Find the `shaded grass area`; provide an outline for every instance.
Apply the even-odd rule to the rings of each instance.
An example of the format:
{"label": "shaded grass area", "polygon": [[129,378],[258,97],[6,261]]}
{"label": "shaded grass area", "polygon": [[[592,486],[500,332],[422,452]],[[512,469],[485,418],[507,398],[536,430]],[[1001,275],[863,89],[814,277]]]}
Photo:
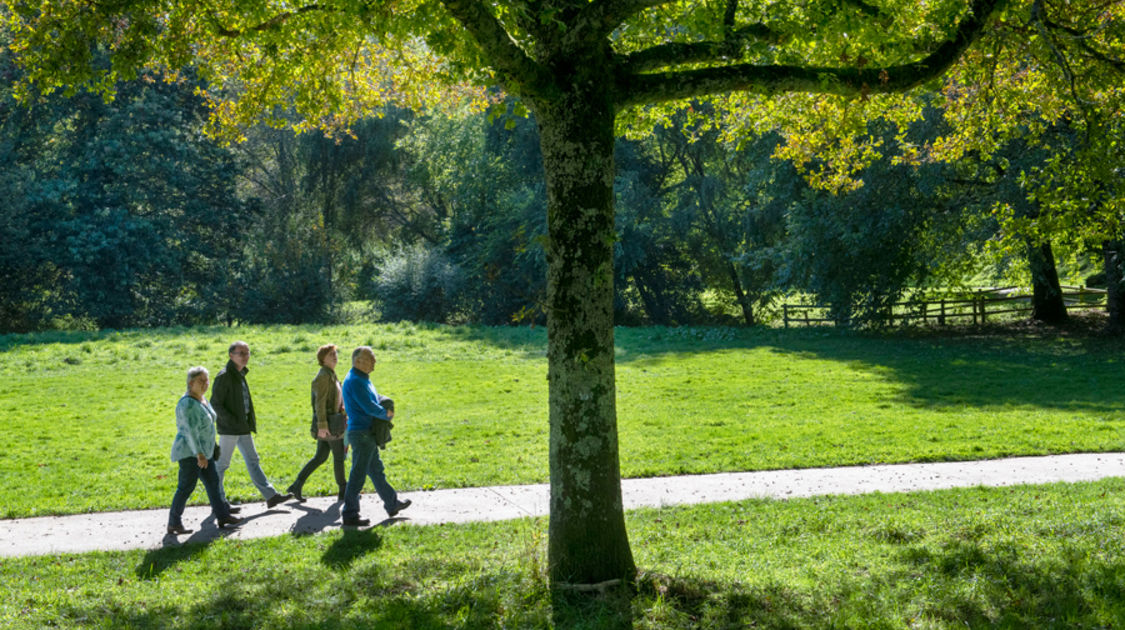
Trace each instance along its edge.
{"label": "shaded grass area", "polygon": [[[252,345],[249,379],[260,419],[256,439],[265,472],[279,490],[287,486],[316,449],[309,435],[309,384],[316,372],[315,349],[324,342],[340,344],[344,363],[355,345],[372,345],[380,358],[372,380],[398,403],[394,439],[384,455],[391,481],[402,491],[547,481],[546,337],[543,329],[427,326],[407,324],[358,326],[253,326],[0,336],[0,415],[8,448],[0,462],[0,518],[168,505],[175,485],[175,467],[168,457],[174,430],[173,410],[189,366],[202,363],[215,372],[225,364],[228,342],[239,337]],[[979,334],[933,335],[865,335],[825,329],[639,328],[617,330],[618,416],[622,473],[627,477],[917,461],[959,460],[1070,452],[1120,450],[1125,423],[1121,341],[1090,336]],[[227,495],[238,501],[260,500],[237,454],[227,475]],[[336,493],[328,463],[305,484],[306,495]]]}
{"label": "shaded grass area", "polygon": [[0,566],[0,626],[7,628],[77,627],[82,628],[449,628],[747,628],[1105,628],[1125,625],[1125,550],[1120,532],[1125,520],[1125,481],[1113,479],[1100,482],[774,501],[764,500],[630,512],[627,521],[641,573],[633,599],[595,598],[583,604],[553,599],[545,585],[545,519],[435,527],[398,526],[364,531],[246,541],[220,540],[210,544],[148,551],[8,559]]}

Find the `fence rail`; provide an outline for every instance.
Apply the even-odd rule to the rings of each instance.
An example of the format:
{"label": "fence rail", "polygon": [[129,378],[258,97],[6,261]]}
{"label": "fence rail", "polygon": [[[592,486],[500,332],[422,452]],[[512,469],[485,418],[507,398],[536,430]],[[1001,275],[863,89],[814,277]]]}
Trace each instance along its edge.
{"label": "fence rail", "polygon": [[[947,297],[925,300],[913,300],[892,304],[892,312],[880,320],[891,325],[915,322],[925,325],[932,322],[940,325],[971,320],[972,325],[985,324],[988,318],[1002,315],[1030,313],[1032,309],[1030,289],[1015,287],[1004,287],[978,290],[968,297]],[[786,329],[792,324],[801,325],[837,324],[836,319],[827,316],[831,306],[820,304],[807,305],[797,304],[783,304],[783,318]],[[1063,301],[1067,307],[1096,308],[1105,308],[1107,304],[1106,290],[1082,287],[1062,286]]]}

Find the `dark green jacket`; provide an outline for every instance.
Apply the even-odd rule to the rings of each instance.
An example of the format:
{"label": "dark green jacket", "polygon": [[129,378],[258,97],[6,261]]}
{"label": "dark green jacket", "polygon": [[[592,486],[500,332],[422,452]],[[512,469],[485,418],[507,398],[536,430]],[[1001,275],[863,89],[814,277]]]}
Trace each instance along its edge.
{"label": "dark green jacket", "polygon": [[244,435],[256,431],[256,420],[251,397],[248,413],[243,398],[243,388],[248,367],[239,371],[233,361],[228,361],[227,365],[214,377],[210,402],[217,415],[217,433],[223,435]]}

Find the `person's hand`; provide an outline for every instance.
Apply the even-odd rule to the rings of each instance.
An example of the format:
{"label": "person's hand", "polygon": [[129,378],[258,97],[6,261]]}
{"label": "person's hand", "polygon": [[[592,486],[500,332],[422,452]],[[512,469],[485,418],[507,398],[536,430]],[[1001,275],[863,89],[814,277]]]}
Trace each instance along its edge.
{"label": "person's hand", "polygon": [[208,465],[208,460],[204,454],[200,453],[201,454],[197,454],[197,462],[200,469],[206,469]]}
{"label": "person's hand", "polygon": [[393,409],[389,409],[388,411],[387,409],[388,420],[392,420],[395,414],[395,413]]}
{"label": "person's hand", "polygon": [[330,439],[331,435],[328,429],[320,429],[318,432],[318,438],[323,439]]}

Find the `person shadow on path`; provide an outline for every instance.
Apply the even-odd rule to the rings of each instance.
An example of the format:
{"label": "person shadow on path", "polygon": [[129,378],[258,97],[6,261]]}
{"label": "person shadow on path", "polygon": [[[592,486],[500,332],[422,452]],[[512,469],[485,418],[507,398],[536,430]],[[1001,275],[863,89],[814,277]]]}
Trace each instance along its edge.
{"label": "person shadow on path", "polygon": [[302,505],[290,506],[294,509],[305,512],[293,525],[290,531],[296,538],[321,532],[337,525],[341,515],[340,511],[342,503],[334,503],[325,510],[320,510]]}
{"label": "person shadow on path", "polygon": [[355,560],[371,552],[376,550],[382,546],[382,537],[374,528],[360,529],[345,528],[341,536],[337,539],[327,548],[322,556],[321,561],[324,565],[332,569],[343,570],[349,568]]}

